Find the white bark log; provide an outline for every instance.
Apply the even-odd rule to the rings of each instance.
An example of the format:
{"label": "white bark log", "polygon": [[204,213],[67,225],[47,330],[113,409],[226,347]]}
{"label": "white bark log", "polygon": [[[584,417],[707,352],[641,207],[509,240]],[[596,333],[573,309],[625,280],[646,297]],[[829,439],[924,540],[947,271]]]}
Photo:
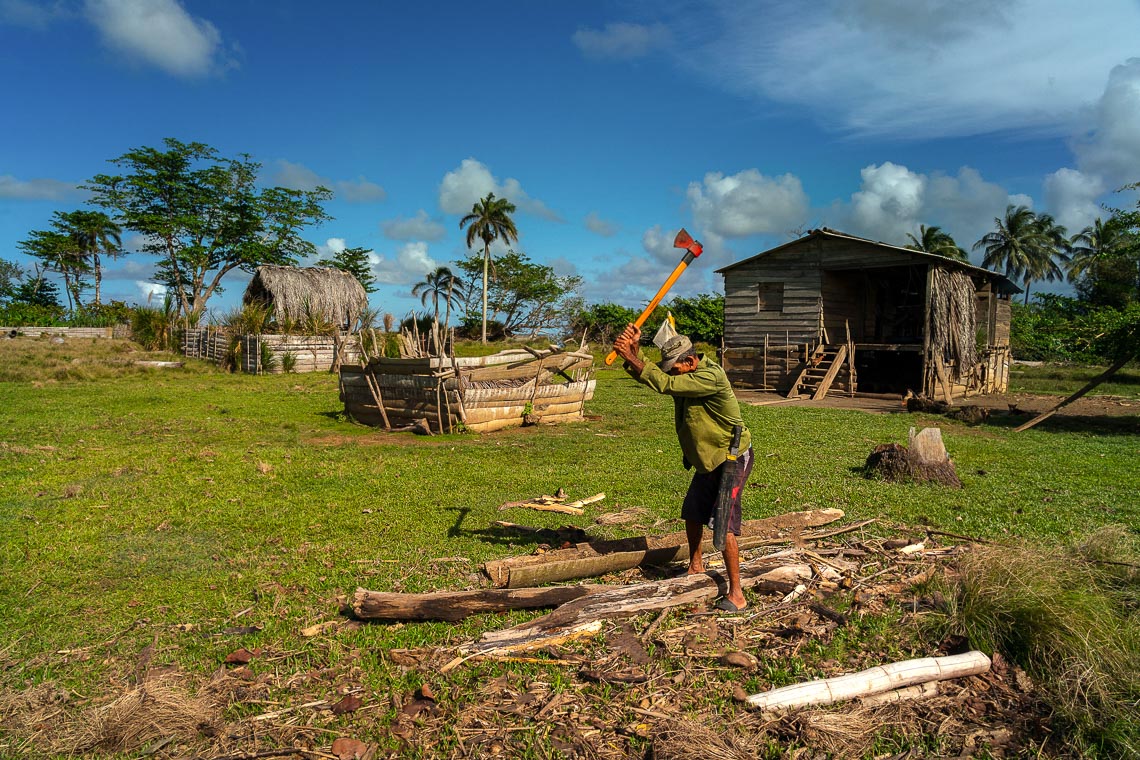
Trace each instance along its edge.
{"label": "white bark log", "polygon": [[874,695],[922,683],[945,680],[983,673],[989,670],[991,663],[986,655],[976,650],[960,655],[915,659],[876,667],[856,673],[784,687],[747,697],[750,706],[769,711],[791,709],[815,705],[823,705],[865,696]]}

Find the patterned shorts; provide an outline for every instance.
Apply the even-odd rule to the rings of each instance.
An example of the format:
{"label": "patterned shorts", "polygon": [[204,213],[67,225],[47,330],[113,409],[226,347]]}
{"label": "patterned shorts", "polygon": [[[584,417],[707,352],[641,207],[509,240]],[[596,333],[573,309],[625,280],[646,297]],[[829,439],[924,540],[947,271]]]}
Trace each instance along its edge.
{"label": "patterned shorts", "polygon": [[[699,473],[694,474],[682,506],[681,516],[683,520],[700,522],[711,527],[722,477],[727,462],[711,472],[703,474]],[[751,447],[737,457],[737,478],[733,488],[728,528],[733,535],[739,535],[742,516],[742,490],[753,468],[753,451]]]}

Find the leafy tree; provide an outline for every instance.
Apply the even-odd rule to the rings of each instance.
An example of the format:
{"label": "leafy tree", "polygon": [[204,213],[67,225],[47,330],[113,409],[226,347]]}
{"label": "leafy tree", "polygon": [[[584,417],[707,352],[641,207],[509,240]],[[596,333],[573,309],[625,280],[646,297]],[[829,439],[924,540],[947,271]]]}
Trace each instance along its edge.
{"label": "leafy tree", "polygon": [[910,241],[906,248],[917,251],[929,253],[964,262],[968,261],[968,255],[966,251],[957,245],[952,236],[945,232],[939,226],[932,226],[920,225],[920,233],[917,238],[912,234],[907,234]]}
{"label": "leafy tree", "polygon": [[0,300],[6,300],[11,298],[15,290],[18,286],[24,275],[23,269],[16,263],[2,259],[0,259]]}
{"label": "leafy tree", "polygon": [[79,210],[74,212],[56,213],[59,228],[71,236],[77,245],[81,256],[90,260],[90,267],[94,274],[94,304],[98,306],[101,302],[101,290],[102,272],[100,252],[113,257],[121,255],[121,238],[122,228],[103,212],[86,210]]}
{"label": "leafy tree", "polygon": [[362,286],[367,293],[373,293],[377,291],[375,276],[368,258],[372,250],[362,247],[352,247],[338,252],[330,259],[323,259],[316,262],[317,266],[333,267],[353,275]]}
{"label": "leafy tree", "polygon": [[482,343],[487,343],[486,325],[488,310],[488,273],[490,262],[490,244],[499,238],[508,244],[518,241],[518,231],[510,215],[516,211],[515,205],[502,198],[496,199],[493,193],[489,193],[486,197],[473,204],[472,211],[461,219],[459,223],[460,230],[467,226],[466,244],[470,250],[476,239],[482,240],[484,245],[482,267],[482,294],[483,298],[482,319],[483,324]]}
{"label": "leafy tree", "polygon": [[11,303],[19,303],[48,308],[57,309],[61,308],[58,288],[55,283],[40,277],[30,277],[23,280],[19,285],[14,288],[11,298]]}
{"label": "leafy tree", "polygon": [[1070,241],[1071,258],[1068,267],[1068,280],[1076,285],[1076,290],[1082,299],[1094,305],[1104,305],[1122,308],[1136,299],[1140,291],[1137,262],[1128,255],[1126,232],[1112,218],[1107,223],[1098,218],[1094,223],[1072,237]]}
{"label": "leafy tree", "polygon": [[724,335],[724,295],[700,294],[692,298],[676,297],[669,302],[669,311],[673,314],[678,332],[689,337],[694,341],[699,341],[719,346]]}
{"label": "leafy tree", "polygon": [[639,313],[631,308],[611,303],[600,303],[579,309],[570,322],[569,329],[572,334],[583,337],[587,340],[608,344],[617,336],[626,325],[635,321]]}
{"label": "leafy tree", "polygon": [[1003,218],[995,218],[995,230],[987,234],[974,244],[974,250],[981,248],[986,251],[982,266],[1002,269],[1009,278],[1022,280],[1025,288],[1025,302],[1028,303],[1030,283],[1036,279],[1054,279],[1062,274],[1053,258],[1059,254],[1051,237],[1056,227],[1043,224],[1029,207],[1009,204]]}
{"label": "leafy tree", "polygon": [[160,257],[155,279],[175,294],[180,314],[194,319],[202,314],[210,297],[219,290],[223,277],[235,269],[251,272],[263,264],[294,265],[300,257],[315,253],[315,246],[299,236],[305,226],[330,219],[321,205],[333,196],[324,186],[309,192],[278,187],[258,189],[256,185],[260,165],[245,154],[227,159],[206,144],[165,139],[165,151],[149,147],[136,148],[111,161],[124,173],[96,175],[86,186],[98,206],[114,211],[123,227],[140,233],[147,239],[141,250]]}
{"label": "leafy tree", "polygon": [[[501,323],[505,334],[509,336],[528,332],[532,337],[542,332],[564,331],[570,321],[570,316],[580,311],[581,300],[577,293],[582,278],[575,276],[558,277],[551,267],[534,263],[524,254],[511,250],[499,258],[496,264],[497,276],[488,291],[489,313]],[[485,257],[475,254],[457,264],[473,280],[486,263]]]}
{"label": "leafy tree", "polygon": [[424,280],[413,286],[411,295],[421,297],[421,303],[426,307],[430,299],[432,304],[435,323],[439,324],[439,303],[442,298],[446,307],[445,324],[449,321],[451,307],[461,305],[464,301],[466,290],[465,282],[458,277],[446,266],[439,266],[434,271],[427,274]]}
{"label": "leafy tree", "polygon": [[[42,282],[47,271],[58,273],[63,278],[65,292],[68,299],[68,310],[72,311],[81,307],[80,296],[85,286],[83,278],[90,269],[76,239],[62,222],[60,213],[56,212],[52,225],[54,229],[30,231],[28,239],[18,243],[17,247],[25,253],[38,259],[43,268],[37,267],[35,280]],[[38,284],[33,287],[32,292],[39,293],[42,287]]]}

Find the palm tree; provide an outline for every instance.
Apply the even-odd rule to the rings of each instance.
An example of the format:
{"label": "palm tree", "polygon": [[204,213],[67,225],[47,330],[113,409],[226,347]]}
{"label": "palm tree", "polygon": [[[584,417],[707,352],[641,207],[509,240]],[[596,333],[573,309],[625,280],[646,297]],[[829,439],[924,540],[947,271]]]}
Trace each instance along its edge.
{"label": "palm tree", "polygon": [[1061,265],[1069,262],[1070,246],[1066,228],[1058,223],[1051,214],[1043,213],[1036,215],[1038,229],[1045,241],[1034,259],[1032,270],[1026,273],[1025,282],[1026,292],[1025,303],[1028,302],[1030,280],[1045,280],[1050,282],[1064,279],[1064,270]]}
{"label": "palm tree", "polygon": [[77,245],[83,258],[91,258],[95,284],[94,304],[98,306],[101,302],[101,286],[102,272],[99,254],[104,253],[113,257],[121,253],[121,238],[122,228],[103,212],[82,210],[68,213],[56,212],[59,228],[67,230]]}
{"label": "palm tree", "polygon": [[451,305],[460,303],[463,297],[465,286],[462,280],[451,272],[447,266],[441,266],[426,275],[425,279],[414,286],[411,291],[413,296],[420,296],[422,304],[426,307],[430,298],[433,307],[435,323],[439,323],[439,301],[444,299],[446,306],[445,325],[449,318]]}
{"label": "palm tree", "polygon": [[486,197],[473,205],[471,213],[462,218],[459,223],[460,230],[468,226],[466,242],[470,250],[476,239],[482,239],[484,246],[483,277],[482,282],[482,343],[487,344],[487,311],[488,271],[490,263],[490,244],[497,239],[501,239],[508,243],[519,241],[517,229],[510,215],[516,211],[516,206],[505,199],[496,199],[493,193],[489,193]]}
{"label": "palm tree", "polygon": [[916,238],[913,234],[908,234],[911,244],[905,247],[911,250],[929,253],[964,262],[968,261],[968,255],[966,251],[957,245],[952,237],[937,226],[928,227],[920,224],[920,236]]}
{"label": "palm tree", "polygon": [[1094,223],[1072,237],[1069,242],[1071,256],[1068,266],[1068,282],[1075,282],[1095,266],[1097,262],[1109,258],[1117,252],[1123,242],[1123,236],[1116,225],[1104,223],[1099,217]]}
{"label": "palm tree", "polygon": [[1034,212],[1026,206],[1016,206],[1009,204],[1003,218],[995,218],[995,230],[985,235],[973,245],[974,250],[981,248],[986,250],[982,265],[988,268],[1003,268],[1006,276],[1012,279],[1022,278],[1025,284],[1026,304],[1028,300],[1029,284],[1045,267],[1041,264],[1042,255],[1052,258],[1048,251],[1050,240],[1043,231]]}

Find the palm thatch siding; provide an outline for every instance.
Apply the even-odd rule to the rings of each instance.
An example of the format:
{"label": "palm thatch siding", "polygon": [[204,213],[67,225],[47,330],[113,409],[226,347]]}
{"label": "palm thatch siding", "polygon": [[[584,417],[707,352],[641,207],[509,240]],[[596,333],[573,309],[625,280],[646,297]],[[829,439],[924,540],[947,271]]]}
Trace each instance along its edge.
{"label": "palm thatch siding", "polygon": [[938,267],[932,267],[931,278],[931,303],[928,328],[930,332],[932,353],[953,371],[954,379],[963,381],[977,360],[977,324],[975,284],[967,274]]}
{"label": "palm thatch siding", "polygon": [[363,287],[351,274],[335,268],[321,267],[291,267],[264,265],[258,267],[243,297],[243,304],[259,302],[272,307],[275,320],[279,323],[289,321],[294,323],[315,316],[344,328],[352,327],[367,306],[367,294]]}

